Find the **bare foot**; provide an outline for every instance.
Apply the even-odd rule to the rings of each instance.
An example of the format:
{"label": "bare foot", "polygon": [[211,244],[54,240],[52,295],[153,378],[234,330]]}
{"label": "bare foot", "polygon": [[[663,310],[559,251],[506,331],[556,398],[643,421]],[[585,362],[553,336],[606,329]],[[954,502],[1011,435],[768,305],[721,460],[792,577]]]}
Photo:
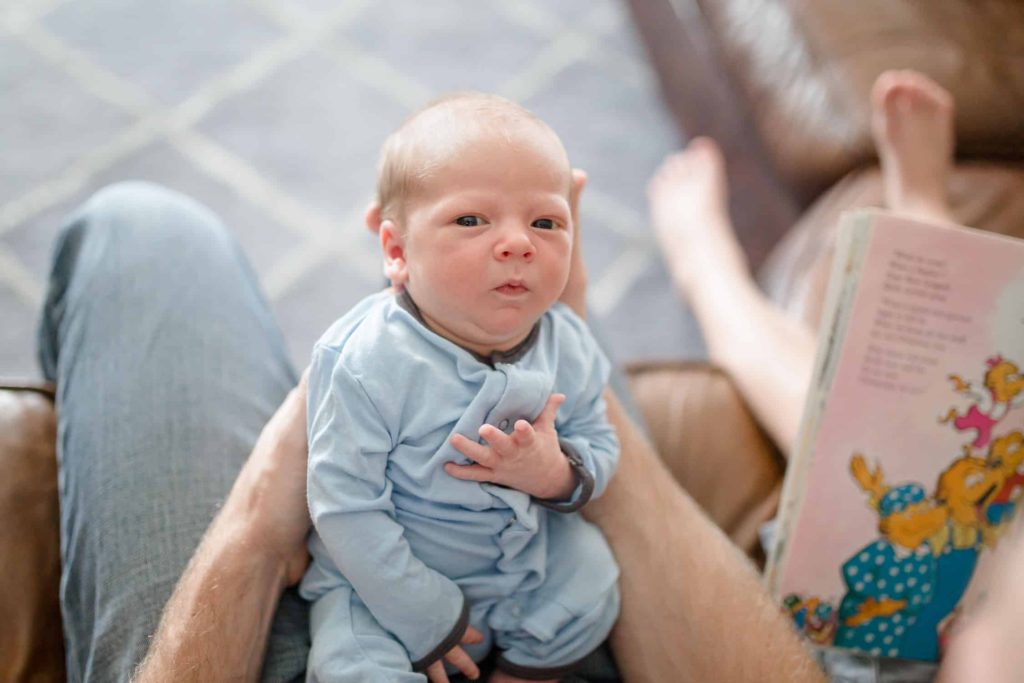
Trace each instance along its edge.
{"label": "bare foot", "polygon": [[745,259],[735,235],[728,215],[724,158],[717,144],[709,138],[695,138],[681,151],[667,156],[648,184],[647,191],[653,227],[671,276],[684,295],[691,299],[703,284],[709,281],[708,275],[725,276],[749,277]]}
{"label": "bare foot", "polygon": [[953,127],[954,100],[947,91],[929,78],[915,71],[886,71],[878,77],[872,89],[872,132],[881,162],[886,203],[890,209],[931,220],[952,221],[947,199],[947,181],[952,165],[954,132]]}

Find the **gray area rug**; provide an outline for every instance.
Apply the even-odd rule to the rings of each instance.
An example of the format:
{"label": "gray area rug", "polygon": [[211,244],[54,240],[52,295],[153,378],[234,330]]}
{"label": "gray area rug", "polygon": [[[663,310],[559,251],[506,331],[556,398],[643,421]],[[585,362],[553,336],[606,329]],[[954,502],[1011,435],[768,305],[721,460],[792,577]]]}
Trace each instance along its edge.
{"label": "gray area rug", "polygon": [[0,376],[38,377],[34,356],[34,322],[44,294],[49,251],[62,217],[99,187],[118,180],[146,178],[182,191],[211,206],[237,235],[253,263],[277,315],[296,365],[304,365],[314,340],[339,314],[383,283],[375,243],[363,227],[360,216],[371,195],[377,152],[385,136],[410,112],[446,90],[472,88],[495,92],[519,101],[548,121],[564,140],[574,164],[589,171],[591,181],[583,201],[584,248],[591,278],[590,305],[617,360],[699,357],[704,353],[695,324],[673,295],[648,228],[644,184],[664,154],[680,144],[624,4],[610,0],[431,0],[296,0],[292,2],[180,0],[4,0],[0,14]]}

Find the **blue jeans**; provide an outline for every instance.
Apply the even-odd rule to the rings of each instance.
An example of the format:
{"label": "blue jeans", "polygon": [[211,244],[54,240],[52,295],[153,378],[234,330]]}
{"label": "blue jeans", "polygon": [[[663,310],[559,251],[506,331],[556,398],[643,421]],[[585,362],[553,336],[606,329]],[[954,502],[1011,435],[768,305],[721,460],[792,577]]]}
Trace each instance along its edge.
{"label": "blue jeans", "polygon": [[[49,287],[40,325],[39,356],[45,377],[57,383],[59,480],[62,567],[61,594],[69,682],[127,680],[143,657],[167,599],[264,426],[298,378],[285,353],[283,340],[251,269],[232,236],[211,212],[188,198],[148,183],[124,183],[101,190],[67,220],[55,247]],[[282,597],[272,626],[263,679],[285,681],[303,677],[309,648],[308,605],[290,590]],[[822,662],[838,681],[929,681],[931,669],[891,667],[834,652]],[[576,680],[613,681],[618,679],[606,648],[590,657]],[[613,376],[613,386],[636,417],[620,373]]]}
{"label": "blue jeans", "polygon": [[[61,516],[62,577],[60,587],[69,681],[126,681],[145,653],[163,607],[204,532],[225,497],[265,423],[297,381],[278,330],[254,276],[233,238],[209,211],[186,198],[149,184],[125,183],[100,191],[69,219],[58,239],[40,330],[40,359],[45,376],[57,384],[59,489]],[[270,680],[290,680],[304,672],[308,645],[308,606],[294,592],[283,596],[274,621],[264,674]]]}

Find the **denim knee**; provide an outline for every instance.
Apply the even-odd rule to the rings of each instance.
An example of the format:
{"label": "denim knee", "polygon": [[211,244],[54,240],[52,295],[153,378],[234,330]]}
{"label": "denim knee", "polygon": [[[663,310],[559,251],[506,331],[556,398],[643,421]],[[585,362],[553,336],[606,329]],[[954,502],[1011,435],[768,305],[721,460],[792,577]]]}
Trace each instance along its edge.
{"label": "denim knee", "polygon": [[208,247],[231,244],[233,240],[222,223],[210,209],[181,193],[161,185],[145,181],[123,181],[101,188],[87,200],[65,228],[78,224],[87,230],[113,230],[118,239],[148,239],[173,237],[177,240],[197,240]]}
{"label": "denim knee", "polygon": [[56,371],[56,352],[63,320],[77,302],[103,297],[129,286],[140,291],[151,288],[167,291],[170,283],[193,277],[194,273],[241,272],[247,280],[253,277],[234,238],[212,211],[183,194],[153,183],[138,181],[116,183],[100,189],[67,218],[54,245],[47,293],[39,325],[39,361],[45,377],[52,379]]}

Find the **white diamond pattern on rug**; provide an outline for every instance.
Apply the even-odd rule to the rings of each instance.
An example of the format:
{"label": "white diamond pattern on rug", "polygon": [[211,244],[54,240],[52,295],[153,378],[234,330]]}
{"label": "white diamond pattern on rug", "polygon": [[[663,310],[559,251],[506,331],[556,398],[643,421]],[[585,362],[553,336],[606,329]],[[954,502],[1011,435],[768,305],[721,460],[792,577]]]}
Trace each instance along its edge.
{"label": "white diamond pattern on rug", "polygon": [[157,100],[170,104],[182,101],[212,76],[248,58],[253,52],[281,35],[281,30],[246,3],[228,0],[148,0],[128,3],[121,0],[88,0],[64,3],[43,20],[43,25],[60,38],[118,76],[139,86]]}
{"label": "white diamond pattern on rug", "polygon": [[405,0],[379,0],[343,32],[343,36],[353,45],[388,62],[407,77],[427,87],[432,94],[459,89],[499,90],[502,79],[516,73],[546,48],[550,41],[547,37],[522,30],[510,31],[506,21],[488,2],[465,2],[461,0],[437,0],[427,3],[410,3]]}
{"label": "white diamond pattern on rug", "polygon": [[129,115],[95,98],[71,77],[19,43],[0,34],[0,163],[0,205],[31,189],[34,185],[50,177],[118,132],[131,120]]}
{"label": "white diamond pattern on rug", "polygon": [[101,173],[71,198],[47,210],[0,237],[0,245],[6,244],[13,253],[17,253],[32,272],[45,276],[51,244],[65,216],[75,207],[104,185],[123,180],[142,180],[161,184],[187,195],[211,208],[238,237],[244,250],[258,272],[268,272],[282,253],[301,241],[300,237],[289,231],[222,183],[196,168],[178,152],[164,143],[148,146]]}
{"label": "white diamond pattern on rug", "polygon": [[11,295],[0,286],[0,321],[4,321],[0,326],[0,379],[31,376],[33,374],[27,371],[35,366],[36,312],[32,306]]}
{"label": "white diamond pattern on rug", "polygon": [[225,102],[198,125],[199,131],[262,171],[294,196],[339,220],[370,197],[374,187],[374,171],[381,142],[406,116],[407,111],[388,96],[353,77],[329,57],[316,53],[303,56],[270,75],[257,87]]}
{"label": "white diamond pattern on rug", "polygon": [[582,209],[593,309],[618,357],[695,356],[702,352],[693,322],[680,310],[658,260],[646,221],[644,184],[663,154],[676,145],[675,130],[661,102],[624,4],[613,0],[541,0],[410,3],[399,0],[277,3],[272,0],[148,0],[142,4],[110,0],[40,0],[0,5],[0,150],[0,311],[9,321],[0,337],[0,375],[34,376],[30,320],[42,296],[49,245],[63,215],[102,184],[132,177],[164,182],[211,206],[237,234],[268,291],[296,364],[308,359],[309,345],[340,311],[382,284],[376,247],[361,226],[361,212],[372,191],[374,166],[381,141],[410,111],[448,89],[473,87],[521,99],[562,134],[574,162],[591,174]]}

